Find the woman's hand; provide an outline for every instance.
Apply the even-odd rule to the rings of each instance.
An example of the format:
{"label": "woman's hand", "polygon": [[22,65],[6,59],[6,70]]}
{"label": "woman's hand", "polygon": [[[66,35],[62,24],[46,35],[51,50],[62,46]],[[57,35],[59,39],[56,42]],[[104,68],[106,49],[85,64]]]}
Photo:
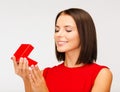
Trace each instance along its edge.
{"label": "woman's hand", "polygon": [[43,75],[42,70],[41,72],[37,65],[35,66],[31,66],[31,68],[29,78],[33,92],[49,92],[45,81]]}
{"label": "woman's hand", "polygon": [[18,62],[19,62],[19,65],[16,61],[16,59],[14,55],[11,59],[12,59],[14,65],[15,73],[21,77],[22,77],[23,80],[28,79],[29,79],[29,71],[28,60],[26,58],[22,58],[22,56]]}

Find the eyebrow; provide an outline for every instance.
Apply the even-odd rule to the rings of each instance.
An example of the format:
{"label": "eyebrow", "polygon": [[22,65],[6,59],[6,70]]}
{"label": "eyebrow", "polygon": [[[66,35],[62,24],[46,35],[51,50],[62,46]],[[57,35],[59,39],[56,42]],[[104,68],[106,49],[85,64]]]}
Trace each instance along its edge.
{"label": "eyebrow", "polygon": [[69,28],[67,27],[74,28],[70,25],[66,25],[65,28]]}
{"label": "eyebrow", "polygon": [[[69,27],[72,28],[74,27],[70,25],[66,25],[63,27],[67,28]],[[59,28],[59,26],[57,25],[54,26]]]}

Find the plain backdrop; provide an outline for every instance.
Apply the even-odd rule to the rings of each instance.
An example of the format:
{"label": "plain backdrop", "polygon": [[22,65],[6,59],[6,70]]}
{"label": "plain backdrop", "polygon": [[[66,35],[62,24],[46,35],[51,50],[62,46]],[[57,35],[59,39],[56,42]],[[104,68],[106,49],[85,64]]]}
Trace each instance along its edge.
{"label": "plain backdrop", "polygon": [[46,67],[51,67],[58,64],[58,63],[55,56],[54,43],[54,21],[56,16],[58,12],[65,9],[74,7],[75,8],[81,8],[89,12],[93,19],[95,23],[97,32],[98,46],[98,56],[97,63],[100,64],[108,66],[111,70],[113,74],[113,81],[111,89],[111,92],[120,92],[120,47],[120,41],[119,43],[120,35],[120,1],[118,0],[52,0],[54,1],[48,0],[0,0],[0,92],[24,92],[24,88],[22,79],[18,76],[15,74],[13,64],[10,58],[19,46],[23,43],[29,43],[33,45],[34,46],[34,50],[32,52],[29,57],[37,61],[40,68],[40,69],[44,69]]}

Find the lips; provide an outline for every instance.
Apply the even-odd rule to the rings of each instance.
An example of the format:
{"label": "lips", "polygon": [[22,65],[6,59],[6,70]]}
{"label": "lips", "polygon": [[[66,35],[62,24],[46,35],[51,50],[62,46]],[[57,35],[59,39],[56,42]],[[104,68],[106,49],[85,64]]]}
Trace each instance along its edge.
{"label": "lips", "polygon": [[66,44],[68,42],[66,41],[57,41],[57,45],[60,46],[62,46]]}

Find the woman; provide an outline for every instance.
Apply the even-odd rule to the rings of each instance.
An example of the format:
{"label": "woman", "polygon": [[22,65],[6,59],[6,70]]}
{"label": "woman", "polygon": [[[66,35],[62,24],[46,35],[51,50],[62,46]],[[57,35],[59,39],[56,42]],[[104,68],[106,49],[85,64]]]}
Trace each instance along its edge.
{"label": "woman", "polygon": [[63,63],[53,67],[44,69],[43,71],[40,70],[37,65],[35,66],[31,66],[31,69],[29,69],[27,59],[21,57],[19,65],[16,62],[16,60],[14,56],[12,58],[14,65],[16,74],[17,74],[22,77],[23,81],[24,81],[25,89],[26,92],[110,92],[110,89],[112,81],[112,74],[108,67],[106,66],[99,65],[95,63],[97,58],[97,43],[95,26],[93,21],[90,15],[85,11],[81,9],[75,8],[71,8],[60,12],[57,16],[55,22],[55,32],[54,36],[55,42],[56,56],[58,60],[59,61],[63,61]]}

